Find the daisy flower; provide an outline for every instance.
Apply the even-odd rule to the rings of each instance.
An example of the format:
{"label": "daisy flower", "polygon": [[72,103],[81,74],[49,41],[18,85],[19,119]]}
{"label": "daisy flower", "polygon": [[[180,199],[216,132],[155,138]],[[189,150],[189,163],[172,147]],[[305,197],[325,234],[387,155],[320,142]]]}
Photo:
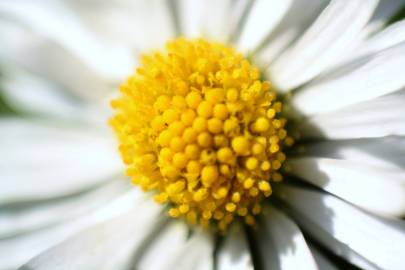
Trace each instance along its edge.
{"label": "daisy flower", "polygon": [[390,21],[405,2],[398,0],[296,0],[280,1],[258,0],[133,0],[98,1],[94,0],[2,0],[0,4],[0,108],[2,113],[0,120],[0,269],[279,269],[404,269],[405,225],[402,218],[405,213],[405,75],[405,21]]}

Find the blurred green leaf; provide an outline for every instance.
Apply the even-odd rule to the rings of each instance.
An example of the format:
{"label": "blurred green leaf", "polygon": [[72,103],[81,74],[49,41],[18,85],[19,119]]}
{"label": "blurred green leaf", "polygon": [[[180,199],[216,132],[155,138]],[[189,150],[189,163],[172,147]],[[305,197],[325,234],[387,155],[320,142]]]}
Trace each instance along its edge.
{"label": "blurred green leaf", "polygon": [[0,89],[0,117],[3,116],[16,115],[17,113],[7,102],[3,95],[2,91]]}
{"label": "blurred green leaf", "polygon": [[399,9],[398,10],[387,22],[386,25],[387,26],[394,23],[399,21],[403,19],[405,19],[405,5],[403,6]]}

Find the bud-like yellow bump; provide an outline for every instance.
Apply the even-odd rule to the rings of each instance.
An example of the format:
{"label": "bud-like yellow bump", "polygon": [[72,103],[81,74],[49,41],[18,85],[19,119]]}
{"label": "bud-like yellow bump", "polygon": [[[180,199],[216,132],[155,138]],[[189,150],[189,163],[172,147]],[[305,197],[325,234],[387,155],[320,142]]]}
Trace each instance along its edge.
{"label": "bud-like yellow bump", "polygon": [[221,120],[217,118],[212,118],[208,120],[208,131],[209,131],[214,134],[218,134],[222,132],[223,124]]}
{"label": "bud-like yellow bump", "polygon": [[152,120],[151,125],[152,129],[157,132],[158,132],[162,131],[165,127],[165,123],[163,119],[163,117],[159,116],[160,117],[156,117]]}
{"label": "bud-like yellow bump", "polygon": [[188,126],[192,125],[193,122],[196,116],[195,110],[189,109],[185,111],[181,114],[181,121],[182,121],[184,125]]}
{"label": "bud-like yellow bump", "polygon": [[241,196],[239,192],[236,192],[232,194],[232,200],[234,203],[238,203],[241,199]]}
{"label": "bud-like yellow bump", "polygon": [[270,170],[271,166],[271,163],[270,162],[266,160],[267,161],[263,161],[260,166],[261,168],[261,170],[266,171]]}
{"label": "bud-like yellow bump", "polygon": [[257,155],[261,154],[264,150],[264,149],[263,145],[259,143],[255,143],[252,147],[252,150],[253,154]]}
{"label": "bud-like yellow bump", "polygon": [[235,152],[240,155],[245,155],[249,153],[250,144],[248,139],[246,137],[242,136],[237,136],[239,137],[235,137],[232,141],[232,147]]}
{"label": "bud-like yellow bump", "polygon": [[222,175],[229,176],[231,173],[231,169],[230,171],[229,165],[225,164],[221,164],[220,167],[220,172]]}
{"label": "bud-like yellow bump", "polygon": [[183,150],[185,146],[185,142],[179,137],[175,137],[171,139],[170,144],[170,148],[175,152],[179,152]]}
{"label": "bud-like yellow bump", "polygon": [[237,101],[239,95],[239,91],[234,88],[231,88],[227,91],[226,96],[226,97],[229,102],[233,102]]}
{"label": "bud-like yellow bump", "polygon": [[189,108],[196,109],[199,105],[201,103],[202,99],[200,94],[196,92],[190,92],[186,97],[186,102]]}
{"label": "bud-like yellow bump", "polygon": [[186,156],[190,159],[197,159],[200,155],[200,148],[195,144],[190,144],[186,146],[185,151]]}
{"label": "bud-like yellow bump", "polygon": [[204,132],[199,134],[197,139],[199,146],[201,146],[203,148],[207,148],[211,146],[213,142],[212,136],[207,132]]}
{"label": "bud-like yellow bump", "polygon": [[186,108],[187,105],[184,97],[182,96],[177,96],[179,95],[172,97],[172,105],[177,108],[182,110]]}
{"label": "bud-like yellow bump", "polygon": [[160,146],[164,147],[169,146],[172,138],[172,135],[169,130],[163,130],[159,135],[158,139]]}
{"label": "bud-like yellow bump", "polygon": [[270,126],[270,124],[268,120],[264,117],[259,117],[254,124],[254,127],[255,131],[260,132],[264,132],[268,130]]}
{"label": "bud-like yellow bump", "polygon": [[211,117],[213,108],[212,109],[212,104],[206,101],[204,101],[200,103],[197,109],[197,111],[198,115],[202,117],[207,118]]}
{"label": "bud-like yellow bump", "polygon": [[193,128],[198,132],[202,132],[206,130],[207,128],[207,120],[205,118],[201,117],[197,117],[197,119],[196,117],[193,123]]}
{"label": "bud-like yellow bump", "polygon": [[165,95],[162,95],[158,97],[154,105],[155,110],[162,112],[170,108],[170,103],[171,101],[169,97]]}
{"label": "bud-like yellow bump", "polygon": [[246,179],[243,183],[243,185],[245,189],[249,189],[253,186],[254,182],[255,181],[251,178]]}
{"label": "bud-like yellow bump", "polygon": [[232,163],[232,161],[234,157],[234,155],[232,151],[229,147],[226,147],[219,149],[217,154],[218,158],[218,160],[224,163]]}
{"label": "bud-like yellow bump", "polygon": [[271,190],[270,184],[267,182],[262,180],[262,181],[259,182],[259,189],[263,191],[267,191]]}
{"label": "bud-like yellow bump", "polygon": [[236,204],[232,203],[232,202],[228,203],[227,203],[225,207],[228,212],[234,212],[236,209]]}
{"label": "bud-like yellow bump", "polygon": [[187,127],[189,128],[185,129],[183,134],[182,135],[182,139],[187,143],[192,143],[196,141],[197,140],[198,132],[194,129],[191,127]]}
{"label": "bud-like yellow bump", "polygon": [[165,147],[160,150],[160,156],[163,160],[167,162],[171,161],[172,157],[173,157],[173,153],[170,148]]}
{"label": "bud-like yellow bump", "polygon": [[168,124],[172,123],[177,120],[179,119],[179,112],[173,109],[166,109],[168,110],[164,111],[163,116],[162,114],[164,122]]}
{"label": "bud-like yellow bump", "polygon": [[219,119],[222,120],[226,120],[229,115],[229,113],[226,105],[221,103],[220,104],[216,104],[214,108],[213,113],[214,117]]}
{"label": "bud-like yellow bump", "polygon": [[186,155],[183,153],[175,153],[173,157],[173,165],[177,168],[182,169],[186,167],[187,163],[188,160]]}
{"label": "bud-like yellow bump", "polygon": [[246,161],[246,165],[245,165],[247,169],[252,170],[256,169],[258,166],[258,161],[257,159],[253,157],[249,157]]}
{"label": "bud-like yellow bump", "polygon": [[205,97],[207,101],[214,105],[219,104],[224,100],[225,94],[225,90],[221,88],[215,88],[213,89],[212,89],[207,92]]}
{"label": "bud-like yellow bump", "polygon": [[272,108],[270,108],[267,112],[267,117],[271,119],[272,118],[276,115],[276,111]]}
{"label": "bud-like yellow bump", "polygon": [[187,172],[189,173],[196,174],[200,173],[201,169],[201,165],[198,161],[194,160],[192,160],[188,162],[187,167]]}
{"label": "bud-like yellow bump", "polygon": [[206,183],[210,184],[214,182],[218,177],[219,175],[217,167],[214,165],[209,165],[211,166],[206,166],[202,169],[201,174],[201,178],[203,182],[203,184]]}
{"label": "bud-like yellow bump", "polygon": [[185,125],[180,121],[176,121],[169,125],[169,129],[173,135],[177,136],[181,136],[185,128]]}

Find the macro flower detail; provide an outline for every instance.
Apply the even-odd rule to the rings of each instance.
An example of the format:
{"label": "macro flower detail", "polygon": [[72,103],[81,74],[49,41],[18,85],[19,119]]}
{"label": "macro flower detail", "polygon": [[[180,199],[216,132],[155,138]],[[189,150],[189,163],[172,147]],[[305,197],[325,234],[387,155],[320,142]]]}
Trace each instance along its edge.
{"label": "macro flower detail", "polygon": [[405,230],[405,18],[405,0],[108,0],[0,0],[0,270],[254,270],[404,270]]}
{"label": "macro flower detail", "polygon": [[243,217],[248,224],[254,224],[254,216],[261,212],[261,200],[272,195],[271,181],[278,182],[283,179],[279,171],[286,157],[282,151],[283,145],[292,145],[293,139],[288,137],[285,129],[286,119],[281,117],[282,103],[276,99],[276,93],[270,89],[270,83],[260,80],[260,72],[232,48],[200,39],[189,41],[182,38],[167,43],[166,51],[142,56],[142,66],[120,87],[121,97],[110,102],[117,113],[110,122],[119,136],[121,157],[127,165],[127,174],[131,177],[132,181],[146,191],[156,191],[155,200],[160,203],[170,202],[171,206],[168,212],[171,217],[184,216],[190,224],[199,223],[206,226],[212,221],[216,222],[220,230],[225,230],[236,216]]}

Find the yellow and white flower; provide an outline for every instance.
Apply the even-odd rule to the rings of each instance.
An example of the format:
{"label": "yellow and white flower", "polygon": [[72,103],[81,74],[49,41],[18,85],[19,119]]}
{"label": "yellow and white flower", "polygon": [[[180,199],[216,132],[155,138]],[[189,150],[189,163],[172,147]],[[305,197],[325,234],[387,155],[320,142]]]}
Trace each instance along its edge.
{"label": "yellow and white flower", "polygon": [[3,0],[0,4],[0,102],[0,109],[6,110],[0,119],[0,269],[353,269],[403,269],[405,244],[405,113],[405,20],[386,25],[405,1],[349,0],[296,0],[280,1],[258,0],[134,0],[40,0]]}

